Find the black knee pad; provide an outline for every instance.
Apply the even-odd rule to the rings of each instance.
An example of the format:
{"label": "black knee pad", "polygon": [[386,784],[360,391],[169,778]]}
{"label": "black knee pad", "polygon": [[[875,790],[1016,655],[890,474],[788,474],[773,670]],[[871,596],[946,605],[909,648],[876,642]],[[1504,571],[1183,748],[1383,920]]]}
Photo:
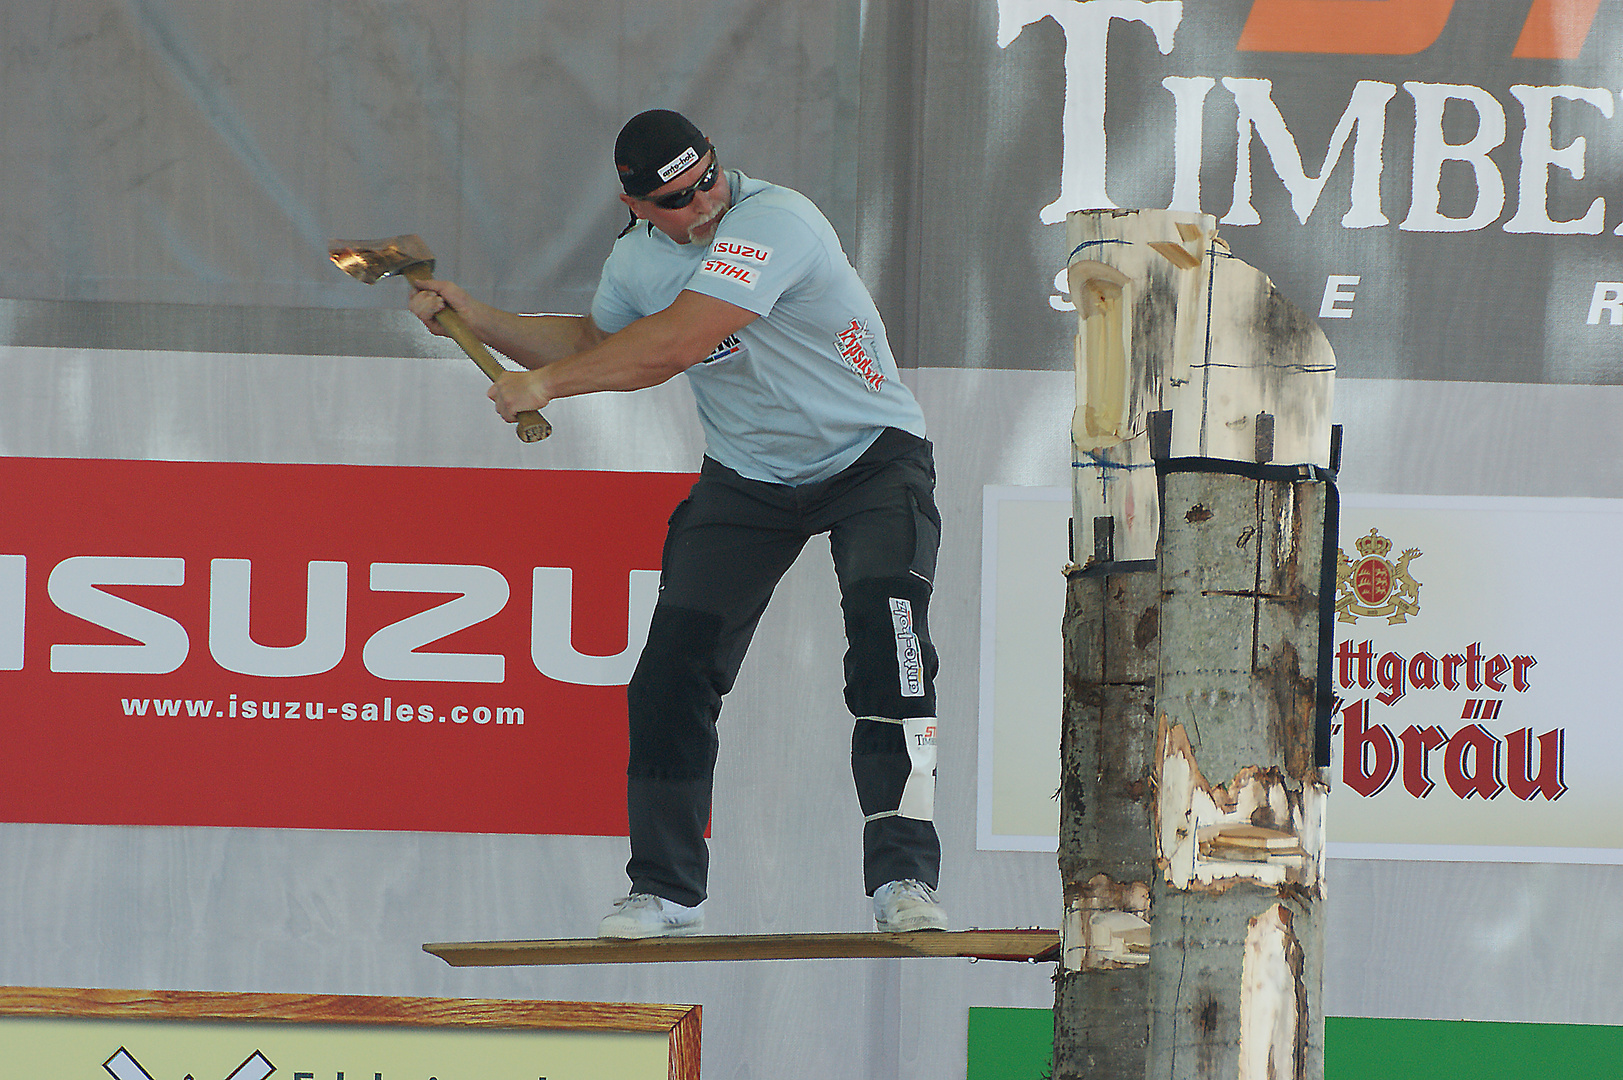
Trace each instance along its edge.
{"label": "black knee pad", "polygon": [[647,642],[627,690],[630,739],[629,776],[665,780],[688,780],[710,777],[717,755],[716,719],[721,701],[717,655],[722,625],[722,617],[705,612],[659,605],[652,619]]}
{"label": "black knee pad", "polygon": [[939,662],[929,637],[927,615],[931,589],[929,583],[912,574],[893,577],[864,579],[847,587],[842,600],[848,645],[845,658],[846,702],[853,715],[898,718],[936,715],[934,681]]}

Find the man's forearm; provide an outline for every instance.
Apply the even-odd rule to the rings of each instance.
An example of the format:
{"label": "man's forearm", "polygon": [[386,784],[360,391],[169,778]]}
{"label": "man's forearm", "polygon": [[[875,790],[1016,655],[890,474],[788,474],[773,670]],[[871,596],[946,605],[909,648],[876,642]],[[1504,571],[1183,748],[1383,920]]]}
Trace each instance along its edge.
{"label": "man's forearm", "polygon": [[590,348],[604,337],[587,315],[521,315],[486,306],[475,326],[476,331],[487,344],[524,367],[534,369]]}
{"label": "man's forearm", "polygon": [[707,355],[708,349],[695,347],[671,326],[668,319],[656,318],[640,320],[612,335],[599,335],[587,345],[547,365],[541,378],[550,399],[603,391],[627,391],[646,388],[662,383]]}
{"label": "man's forearm", "polygon": [[489,393],[503,417],[511,421],[521,410],[543,408],[554,399],[604,391],[629,391],[657,385],[707,358],[716,345],[759,317],[753,312],[701,294],[684,290],[668,308],[637,320],[613,334],[604,334],[588,316],[582,318],[578,340],[585,345],[556,360],[540,360],[529,373],[512,373],[496,381]]}

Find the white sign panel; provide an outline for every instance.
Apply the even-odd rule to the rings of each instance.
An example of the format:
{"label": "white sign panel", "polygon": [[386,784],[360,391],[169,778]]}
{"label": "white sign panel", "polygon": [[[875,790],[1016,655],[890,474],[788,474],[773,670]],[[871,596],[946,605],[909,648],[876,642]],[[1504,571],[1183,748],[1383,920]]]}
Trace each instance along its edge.
{"label": "white sign panel", "polygon": [[1329,818],[1330,854],[1341,857],[1595,862],[1623,862],[1623,824],[1612,765],[1623,758],[1623,732],[1609,687],[1610,653],[1623,617],[1623,571],[1615,558],[1623,529],[1623,501],[1363,496],[1344,499],[1334,681],[1342,702],[1333,731],[1333,793]]}
{"label": "white sign panel", "polygon": [[[1623,863],[1623,820],[1611,767],[1623,759],[1623,730],[1608,683],[1612,645],[1623,627],[1623,568],[1615,557],[1623,534],[1623,500],[1362,496],[1343,497],[1333,679],[1340,702],[1333,726],[1328,854],[1342,858]],[[979,848],[1055,851],[1062,656],[1059,623],[1063,610],[1069,494],[1062,488],[987,488],[984,499]]]}
{"label": "white sign panel", "polygon": [[983,850],[1056,851],[1058,831],[1059,744],[1061,724],[1063,659],[1061,638],[1071,496],[1068,488],[988,487],[984,491],[981,656],[977,846]]}

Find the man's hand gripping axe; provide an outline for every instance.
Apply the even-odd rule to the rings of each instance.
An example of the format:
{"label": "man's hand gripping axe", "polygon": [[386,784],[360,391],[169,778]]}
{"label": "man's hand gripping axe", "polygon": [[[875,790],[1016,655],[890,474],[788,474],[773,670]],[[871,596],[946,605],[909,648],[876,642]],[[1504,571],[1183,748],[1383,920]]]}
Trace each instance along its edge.
{"label": "man's hand gripping axe", "polygon": [[[425,242],[414,233],[380,240],[335,240],[329,243],[329,254],[333,263],[349,275],[369,285],[396,274],[415,281],[431,278],[436,260]],[[507,373],[478,338],[472,332],[458,313],[447,305],[434,318],[493,383]],[[517,415],[517,436],[525,442],[535,442],[546,438],[551,432],[551,425],[537,410],[527,410]]]}

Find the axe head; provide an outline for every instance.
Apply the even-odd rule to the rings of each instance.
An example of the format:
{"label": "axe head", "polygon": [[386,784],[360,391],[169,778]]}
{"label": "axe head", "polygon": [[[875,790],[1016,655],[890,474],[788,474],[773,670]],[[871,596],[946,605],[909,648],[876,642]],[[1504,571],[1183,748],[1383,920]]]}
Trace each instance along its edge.
{"label": "axe head", "polygon": [[435,258],[426,243],[417,234],[407,234],[389,238],[372,240],[334,240],[329,243],[329,257],[336,266],[351,276],[367,284],[420,267],[423,277],[433,272]]}

